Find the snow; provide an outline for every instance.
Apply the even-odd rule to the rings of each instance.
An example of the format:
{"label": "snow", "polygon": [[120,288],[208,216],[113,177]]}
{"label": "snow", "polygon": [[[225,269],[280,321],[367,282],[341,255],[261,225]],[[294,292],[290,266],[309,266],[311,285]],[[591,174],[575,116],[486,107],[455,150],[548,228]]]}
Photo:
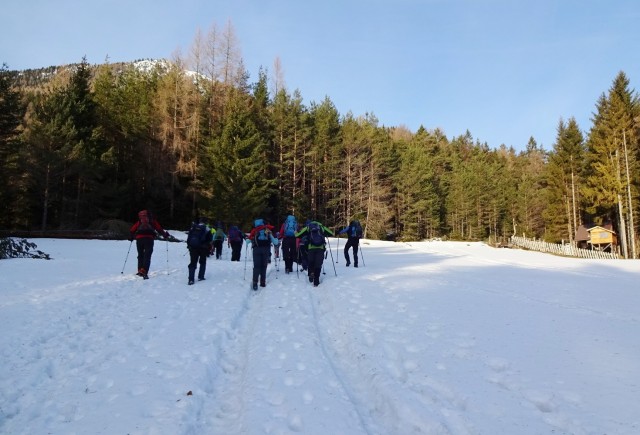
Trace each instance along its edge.
{"label": "snow", "polygon": [[39,249],[50,254],[53,260],[13,259],[0,261],[0,433],[5,434],[594,434],[640,434],[640,261],[581,260],[519,250],[495,249],[481,243],[445,242],[399,243],[363,240],[360,268],[347,267],[334,238],[319,288],[312,287],[301,273],[286,274],[271,264],[266,288],[250,291],[251,262],[230,262],[227,250],[221,260],[209,259],[206,280],[187,287],[187,257],[184,243],[156,242],[149,281],[136,277],[135,244],[126,260],[129,241],[35,239]]}

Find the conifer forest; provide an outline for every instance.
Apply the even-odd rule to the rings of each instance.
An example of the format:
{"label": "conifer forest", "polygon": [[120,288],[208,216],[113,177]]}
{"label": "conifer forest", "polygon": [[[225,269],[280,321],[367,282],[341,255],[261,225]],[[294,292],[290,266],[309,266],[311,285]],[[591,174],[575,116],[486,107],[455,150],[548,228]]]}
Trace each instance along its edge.
{"label": "conifer forest", "polygon": [[98,229],[117,222],[131,224],[143,207],[152,210],[165,228],[186,229],[196,215],[249,229],[254,218],[262,217],[278,227],[290,212],[300,220],[317,219],[330,227],[345,226],[352,218],[362,221],[366,238],[410,241],[434,238],[503,242],[513,235],[539,238],[551,242],[572,242],[580,225],[609,225],[618,235],[621,257],[637,258],[640,176],[640,103],[627,75],[621,70],[594,104],[590,126],[579,126],[574,118],[558,120],[553,149],[542,149],[532,136],[520,152],[502,145],[494,149],[465,133],[448,138],[442,131],[419,128],[415,133],[402,126],[382,126],[373,114],[339,113],[328,95],[323,101],[305,103],[302,90],[287,90],[276,61],[272,72],[262,69],[252,81],[244,66],[231,28],[196,38],[187,56],[176,55],[170,60],[90,65],[84,58],[76,64],[15,72],[5,63],[0,69],[0,213],[0,231],[33,231]]}

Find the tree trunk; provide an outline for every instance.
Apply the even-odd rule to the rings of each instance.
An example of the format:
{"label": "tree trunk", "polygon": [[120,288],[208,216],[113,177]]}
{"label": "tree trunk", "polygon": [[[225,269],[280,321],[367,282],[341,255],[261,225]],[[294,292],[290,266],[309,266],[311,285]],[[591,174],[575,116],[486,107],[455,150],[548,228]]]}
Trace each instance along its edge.
{"label": "tree trunk", "polygon": [[48,217],[48,213],[49,195],[50,193],[49,189],[50,181],[50,173],[51,169],[50,164],[47,164],[45,174],[45,181],[43,199],[43,207],[41,227],[42,231],[46,230],[46,225]]}
{"label": "tree trunk", "polygon": [[633,205],[631,191],[631,182],[629,172],[629,166],[627,149],[626,142],[626,134],[627,133],[623,132],[623,139],[625,158],[626,173],[627,189],[627,196],[629,219],[629,239],[631,251],[631,258],[636,259],[637,257],[635,241],[635,232],[633,210]]}

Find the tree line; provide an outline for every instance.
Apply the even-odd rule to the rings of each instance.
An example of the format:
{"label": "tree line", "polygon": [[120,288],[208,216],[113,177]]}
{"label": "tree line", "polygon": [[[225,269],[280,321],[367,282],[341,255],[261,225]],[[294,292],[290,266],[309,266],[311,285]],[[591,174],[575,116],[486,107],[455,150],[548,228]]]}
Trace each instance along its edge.
{"label": "tree line", "polygon": [[504,240],[514,233],[553,242],[572,241],[580,224],[613,224],[624,256],[636,257],[638,198],[640,183],[640,103],[625,73],[621,71],[597,101],[589,132],[583,133],[574,118],[558,121],[556,140],[551,151],[540,148],[533,137],[520,153],[508,147],[491,148],[468,133],[449,138],[439,129],[412,132],[402,126],[381,126],[374,114],[339,114],[330,98],[305,104],[300,90],[287,90],[277,61],[271,78],[262,68],[251,84],[231,25],[220,30],[214,26],[206,36],[198,32],[188,55],[174,54],[171,60],[91,65],[84,58],[79,64],[33,72],[0,68],[0,202],[4,207],[0,220],[2,229],[85,229],[110,220],[131,221],[142,207],[153,210],[166,227],[184,228],[199,214],[247,228],[256,216],[278,225],[288,214],[320,220],[328,226],[344,225],[356,217],[366,226],[366,238],[412,240],[440,237],[464,240]]}

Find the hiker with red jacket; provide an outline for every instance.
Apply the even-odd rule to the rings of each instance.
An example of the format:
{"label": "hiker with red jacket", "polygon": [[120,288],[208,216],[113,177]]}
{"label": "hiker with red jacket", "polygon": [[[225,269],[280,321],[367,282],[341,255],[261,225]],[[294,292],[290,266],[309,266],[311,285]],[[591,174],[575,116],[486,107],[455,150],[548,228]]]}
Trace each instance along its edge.
{"label": "hiker with red jacket", "polygon": [[170,234],[166,230],[165,231],[149,210],[143,210],[138,213],[138,220],[130,229],[130,241],[136,240],[136,245],[138,253],[138,270],[137,275],[142,277],[147,280],[156,234],[162,235],[166,239],[170,238]]}

